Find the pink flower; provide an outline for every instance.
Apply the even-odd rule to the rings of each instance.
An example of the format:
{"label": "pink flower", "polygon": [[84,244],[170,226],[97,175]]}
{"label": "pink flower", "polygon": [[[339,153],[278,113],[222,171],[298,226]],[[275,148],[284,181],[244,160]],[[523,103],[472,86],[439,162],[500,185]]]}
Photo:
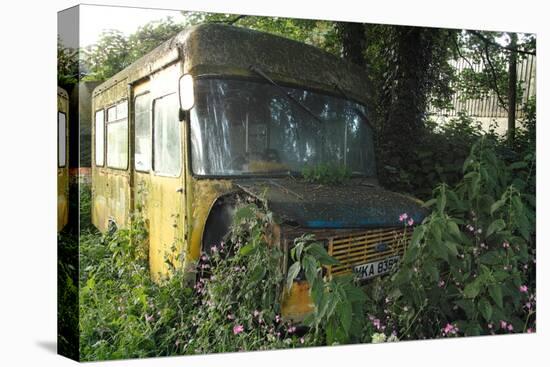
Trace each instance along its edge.
{"label": "pink flower", "polygon": [[525,305],[525,307],[529,310],[531,310],[532,304],[529,302],[528,301]]}
{"label": "pink flower", "polygon": [[510,247],[510,245],[506,240],[504,243],[503,241],[502,247],[506,249]]}
{"label": "pink flower", "polygon": [[406,213],[404,213],[399,216],[399,221],[402,222],[408,219],[408,214]]}
{"label": "pink flower", "polygon": [[239,334],[244,331],[244,329],[243,325],[236,325],[233,327],[233,331],[234,335],[235,335]]}
{"label": "pink flower", "polygon": [[218,249],[216,245],[215,245],[211,247],[211,252],[214,253],[218,251]]}
{"label": "pink flower", "polygon": [[528,291],[528,287],[526,285],[522,285],[519,287],[519,291],[522,293],[527,293]]}
{"label": "pink flower", "polygon": [[296,327],[294,326],[292,326],[288,328],[288,333],[292,334],[293,333],[296,331]]}
{"label": "pink flower", "polygon": [[506,329],[508,324],[507,323],[506,321],[501,320],[500,322],[500,326],[502,329]]}
{"label": "pink flower", "polygon": [[228,314],[227,317],[227,319],[232,320],[236,319],[234,318],[236,317],[232,314]]}
{"label": "pink flower", "polygon": [[473,232],[475,230],[473,226],[469,224],[465,227],[470,231]]}
{"label": "pink flower", "polygon": [[410,218],[407,223],[408,223],[409,226],[412,226],[414,223],[414,219],[412,218]]}
{"label": "pink flower", "polygon": [[490,323],[487,325],[489,329],[492,329],[493,327],[493,325],[494,324]]}
{"label": "pink flower", "polygon": [[277,313],[277,315],[275,315],[275,322],[278,323],[280,322],[280,317]]}
{"label": "pink flower", "polygon": [[447,323],[445,327],[442,330],[443,335],[455,335],[458,331],[459,329],[455,325],[448,323]]}
{"label": "pink flower", "polygon": [[444,280],[440,280],[438,284],[439,287],[442,288],[445,286],[445,282]]}
{"label": "pink flower", "polygon": [[257,310],[255,310],[254,309],[253,314],[254,317],[258,317],[260,314],[261,313]]}
{"label": "pink flower", "polygon": [[146,314],[145,317],[146,322],[149,322],[154,321],[154,317],[155,316]]}
{"label": "pink flower", "polygon": [[513,325],[512,324],[508,324],[507,328],[509,332],[510,331],[513,331]]}
{"label": "pink flower", "polygon": [[[300,343],[303,344],[304,344],[305,341],[303,337],[300,338]],[[530,328],[529,330],[531,330]]]}
{"label": "pink flower", "polygon": [[535,331],[531,328],[528,328],[527,331],[527,333],[532,333]]}

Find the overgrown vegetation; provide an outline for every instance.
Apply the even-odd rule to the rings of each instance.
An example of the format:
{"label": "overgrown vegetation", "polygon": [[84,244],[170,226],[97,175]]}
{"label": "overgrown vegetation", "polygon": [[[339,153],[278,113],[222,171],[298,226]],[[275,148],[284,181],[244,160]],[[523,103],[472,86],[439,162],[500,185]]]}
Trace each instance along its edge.
{"label": "overgrown vegetation", "polygon": [[377,282],[370,293],[373,297],[370,312],[381,320],[381,324],[397,332],[400,337],[410,339],[432,338],[438,336],[473,335],[534,331],[535,296],[534,261],[535,205],[534,196],[524,193],[533,178],[531,169],[532,157],[507,165],[496,156],[493,143],[485,137],[473,146],[470,155],[464,163],[464,177],[453,188],[443,183],[434,190],[433,198],[426,203],[433,212],[417,227],[398,271],[389,279]]}
{"label": "overgrown vegetation", "polygon": [[[185,25],[170,21],[147,24],[131,36],[107,31],[96,44],[84,51],[83,65],[78,65],[77,51],[58,47],[60,85],[74,85],[86,65],[88,81],[108,78],[187,26],[204,22],[221,22],[266,31],[308,43],[350,60],[368,71],[371,87],[369,116],[377,133],[377,153],[380,183],[390,190],[405,192],[425,200],[431,214],[414,229],[413,238],[398,268],[392,274],[371,280],[365,289],[358,286],[352,276],[329,278],[322,268],[335,262],[315,238],[308,235],[296,239],[289,254],[289,266],[286,276],[281,267],[283,254],[270,244],[271,213],[246,202],[237,210],[231,236],[202,253],[193,277],[173,266],[171,276],[158,283],[151,281],[147,256],[147,232],[138,206],[131,227],[102,235],[90,226],[89,190],[81,191],[81,219],[79,236],[70,232],[60,234],[59,305],[79,303],[80,316],[63,306],[59,308],[60,329],[59,350],[73,348],[79,337],[81,358],[91,360],[252,350],[364,342],[378,342],[462,336],[531,332],[536,329],[535,239],[535,149],[536,105],[534,97],[525,104],[522,125],[508,140],[484,129],[464,113],[444,124],[434,123],[426,113],[428,104],[445,108],[456,89],[469,98],[481,98],[497,92],[500,105],[506,108],[510,77],[506,69],[509,57],[535,53],[534,36],[524,34],[512,49],[495,40],[507,35],[498,33],[448,30],[229,15],[190,12]],[[281,297],[295,279],[308,280],[315,309],[303,322],[309,330],[281,319]],[[302,179],[321,185],[344,184],[351,174],[343,167],[325,164],[305,168]],[[480,71],[466,69],[458,75],[448,61],[466,57],[487,66]]]}
{"label": "overgrown vegetation", "polygon": [[[443,184],[437,186],[427,204],[432,212],[414,231],[412,240],[398,269],[393,274],[371,281],[366,288],[359,287],[351,276],[329,278],[322,270],[323,266],[335,264],[322,245],[309,235],[298,238],[292,246],[286,278],[281,270],[282,252],[270,244],[271,214],[253,204],[243,203],[235,215],[233,230],[227,240],[208,249],[197,264],[196,281],[193,286],[181,269],[173,268],[171,276],[158,283],[152,281],[148,270],[146,244],[147,236],[139,212],[135,214],[132,227],[101,236],[92,229],[80,235],[80,342],[82,359],[89,360],[269,349],[362,342],[374,342],[524,332],[533,332],[536,327],[534,195],[528,193],[534,184],[533,155],[510,164],[501,158],[493,140],[486,137],[475,143],[464,163],[462,177],[455,185]],[[314,310],[302,323],[310,328],[304,333],[299,326],[281,319],[280,296],[297,277],[310,283]]]}

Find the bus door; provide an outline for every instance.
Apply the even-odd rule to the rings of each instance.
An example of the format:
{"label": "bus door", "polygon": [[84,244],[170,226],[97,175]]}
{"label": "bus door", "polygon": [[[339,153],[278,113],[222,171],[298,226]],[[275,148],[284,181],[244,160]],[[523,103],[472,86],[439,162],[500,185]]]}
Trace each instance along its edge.
{"label": "bus door", "polygon": [[171,266],[179,266],[183,250],[184,232],[185,195],[184,188],[183,131],[184,125],[178,120],[178,106],[177,93],[155,88],[153,79],[148,90],[135,89],[134,108],[135,127],[134,184],[134,207],[143,209],[149,236],[149,261],[152,277],[157,280],[168,273]]}

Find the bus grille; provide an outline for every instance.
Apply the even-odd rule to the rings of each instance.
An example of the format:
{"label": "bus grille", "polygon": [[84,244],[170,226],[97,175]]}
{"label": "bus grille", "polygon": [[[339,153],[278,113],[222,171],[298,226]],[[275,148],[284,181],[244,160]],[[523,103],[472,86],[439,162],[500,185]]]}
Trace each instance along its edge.
{"label": "bus grille", "polygon": [[327,267],[327,271],[328,275],[340,275],[352,273],[354,266],[364,264],[383,259],[387,257],[397,255],[402,256],[406,247],[411,239],[413,228],[407,227],[394,227],[392,228],[384,228],[369,230],[365,232],[332,237],[328,238],[328,253],[339,261],[340,264]]}

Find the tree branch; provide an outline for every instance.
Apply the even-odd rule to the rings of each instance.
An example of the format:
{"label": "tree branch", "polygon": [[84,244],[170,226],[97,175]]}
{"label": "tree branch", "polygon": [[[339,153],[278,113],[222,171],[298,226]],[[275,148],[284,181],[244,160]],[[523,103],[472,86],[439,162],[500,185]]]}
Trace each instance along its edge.
{"label": "tree branch", "polygon": [[484,60],[484,64],[485,64],[485,60],[486,58],[487,63],[486,64],[488,65],[492,75],[493,79],[494,89],[500,104],[507,112],[508,110],[506,104],[503,100],[499,92],[498,85],[498,79],[493,65],[491,61],[488,48],[490,44],[486,43],[485,44],[485,58],[484,58],[482,54],[482,59]]}
{"label": "tree branch", "polygon": [[209,23],[218,23],[232,25],[244,18],[248,16],[246,15],[241,15],[229,20],[218,20],[212,21]]}
{"label": "tree branch", "polygon": [[479,32],[474,30],[470,30],[467,32],[469,32],[477,37],[483,41],[486,45],[490,44],[499,48],[507,50],[513,52],[530,55],[536,56],[536,52],[529,51],[507,46],[500,45],[500,44],[489,39]]}
{"label": "tree branch", "polygon": [[469,59],[464,56],[463,55],[460,50],[460,48],[456,40],[456,38],[453,38],[453,41],[457,52],[460,58],[461,58],[466,61],[469,65],[472,71],[473,70],[474,70],[473,66],[469,60]]}

